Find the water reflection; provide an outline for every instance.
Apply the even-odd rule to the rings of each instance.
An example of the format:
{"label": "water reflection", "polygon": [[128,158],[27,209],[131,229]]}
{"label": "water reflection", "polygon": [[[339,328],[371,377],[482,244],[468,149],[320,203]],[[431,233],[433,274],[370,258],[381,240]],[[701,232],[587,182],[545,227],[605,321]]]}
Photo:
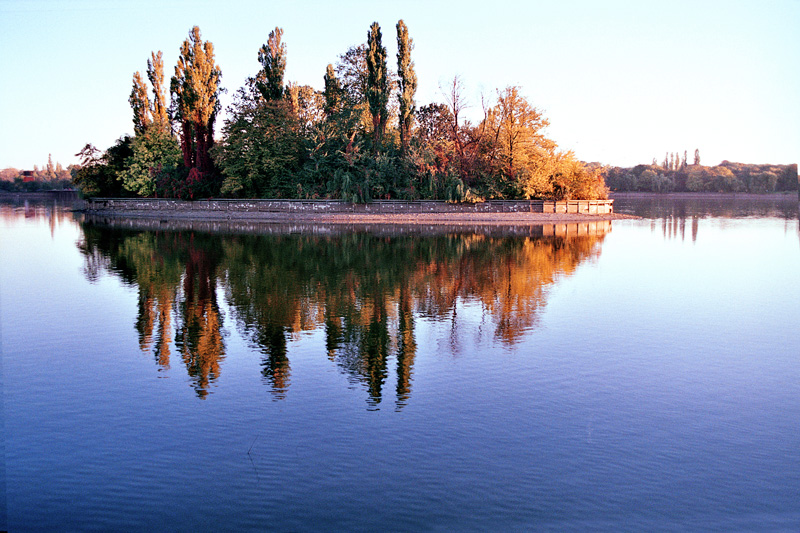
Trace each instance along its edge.
{"label": "water reflection", "polygon": [[74,218],[69,209],[79,202],[77,193],[69,191],[50,191],[39,193],[0,193],[0,217],[7,223],[14,223],[22,215],[26,219],[41,219],[46,220],[50,230],[51,238],[54,238],[56,229]]}
{"label": "water reflection", "polygon": [[94,281],[102,270],[117,274],[125,282],[138,287],[138,311],[135,325],[141,350],[153,354],[159,369],[170,369],[173,348],[185,366],[199,397],[207,396],[209,386],[219,375],[221,362],[226,352],[221,328],[222,319],[217,300],[217,268],[221,256],[220,239],[208,235],[174,232],[139,232],[115,231],[89,224],[83,224],[84,239],[78,246],[85,259],[84,271],[89,281]]}
{"label": "water reflection", "polygon": [[345,227],[225,225],[225,233],[201,232],[195,227],[220,223],[182,223],[186,230],[158,221],[116,221],[88,218],[83,226],[84,240],[80,243],[87,279],[95,279],[99,271],[111,272],[139,289],[137,327],[141,351],[151,353],[160,369],[169,369],[173,350],[178,353],[199,396],[204,398],[219,375],[226,351],[218,294],[222,294],[238,331],[262,355],[262,376],[275,399],[285,398],[291,383],[291,341],[308,332],[324,332],[326,356],[352,382],[365,386],[370,407],[381,403],[388,378],[394,373],[396,405],[401,408],[410,399],[417,345],[416,327],[420,320],[450,321],[455,342],[464,337],[460,306],[477,304],[491,325],[492,341],[511,346],[536,324],[550,286],[596,255],[611,222],[513,228],[451,229],[412,227],[349,228]]}
{"label": "water reflection", "polygon": [[800,206],[796,194],[749,195],[716,195],[710,194],[693,196],[681,195],[649,195],[621,194],[615,197],[615,212],[634,215],[650,220],[651,230],[655,233],[660,231],[666,240],[679,239],[683,242],[687,237],[688,227],[692,242],[696,242],[701,220],[708,218],[732,219],[741,218],[777,218],[785,220],[787,232],[793,226],[792,221],[798,221],[798,231],[800,235]]}

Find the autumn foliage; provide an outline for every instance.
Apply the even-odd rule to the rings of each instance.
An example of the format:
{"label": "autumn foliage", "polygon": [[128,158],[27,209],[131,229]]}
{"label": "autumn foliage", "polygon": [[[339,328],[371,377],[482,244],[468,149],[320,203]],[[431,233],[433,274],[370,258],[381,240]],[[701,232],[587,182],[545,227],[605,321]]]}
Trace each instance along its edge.
{"label": "autumn foliage", "polygon": [[[171,103],[167,111],[163,82],[162,52],[151,54],[146,75],[152,86],[152,98],[142,74],[135,72],[129,99],[133,113],[135,158],[123,163],[116,180],[123,182],[122,194],[193,198],[213,196],[300,198],[340,198],[360,203],[379,198],[419,199],[424,198],[474,202],[496,198],[594,199],[607,197],[601,169],[584,166],[571,152],[559,151],[555,142],[544,136],[548,121],[524,96],[521,88],[512,86],[495,92],[494,99],[481,101],[482,119],[470,121],[465,110],[474,105],[466,99],[463,85],[457,76],[443,91],[445,101],[418,107],[415,97],[417,81],[412,55],[413,43],[408,28],[401,19],[397,24],[397,71],[390,70],[379,23],[370,25],[366,43],[350,48],[320,76],[324,90],[284,81],[288,52],[281,27],[270,32],[266,43],[254,55],[262,67],[237,92],[217,139],[214,135],[218,113],[221,73],[210,41],[203,41],[198,27],[194,27],[182,45],[169,88]],[[117,194],[121,191],[84,181],[79,184],[87,195]],[[179,147],[182,164],[174,164],[175,145]]]}

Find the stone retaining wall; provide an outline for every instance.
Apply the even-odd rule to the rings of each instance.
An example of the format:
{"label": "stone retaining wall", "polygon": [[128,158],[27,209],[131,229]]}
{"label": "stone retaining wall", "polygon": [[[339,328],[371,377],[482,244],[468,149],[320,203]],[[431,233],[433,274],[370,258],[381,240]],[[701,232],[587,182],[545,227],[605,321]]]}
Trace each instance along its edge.
{"label": "stone retaining wall", "polygon": [[525,225],[456,224],[341,224],[313,223],[308,221],[292,222],[272,222],[257,220],[225,220],[173,219],[165,220],[154,217],[124,217],[87,214],[84,221],[89,224],[138,231],[199,231],[209,233],[271,235],[282,235],[298,233],[321,236],[347,234],[354,231],[359,231],[388,236],[411,235],[426,236],[457,233],[478,234],[495,237],[508,236],[537,237],[561,237],[565,238],[595,236],[602,236],[610,231],[612,222],[608,220],[600,220],[589,222]]}
{"label": "stone retaining wall", "polygon": [[411,201],[397,200],[379,200],[364,204],[357,204],[340,200],[246,200],[216,199],[188,201],[165,199],[140,199],[94,198],[87,201],[87,210],[91,212],[114,213],[134,213],[141,216],[182,216],[216,218],[257,218],[261,214],[314,215],[337,214],[372,214],[376,215],[458,213],[524,213],[613,214],[613,200],[572,200],[559,202],[534,200],[493,200],[472,204],[457,204],[428,200]]}

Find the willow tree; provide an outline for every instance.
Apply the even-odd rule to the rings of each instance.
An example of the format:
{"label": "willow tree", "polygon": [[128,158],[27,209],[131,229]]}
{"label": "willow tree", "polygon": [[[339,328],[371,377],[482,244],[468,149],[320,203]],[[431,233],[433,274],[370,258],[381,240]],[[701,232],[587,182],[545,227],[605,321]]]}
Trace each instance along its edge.
{"label": "willow tree", "polygon": [[411,134],[410,134],[416,110],[414,98],[417,86],[417,80],[413,63],[410,58],[410,54],[413,47],[413,40],[408,37],[408,30],[402,18],[396,25],[398,50],[397,54],[399,83],[399,91],[398,95],[399,105],[399,124],[402,154],[406,154],[408,149]]}
{"label": "willow tree", "polygon": [[379,24],[375,21],[371,26],[368,35],[368,47],[366,60],[367,64],[367,99],[373,123],[374,147],[376,151],[381,143],[388,119],[389,86],[386,63],[386,49],[382,44],[382,36]]}
{"label": "willow tree", "polygon": [[142,78],[141,73],[137,71],[133,76],[132,90],[129,98],[129,102],[132,108],[133,113],[134,133],[137,135],[143,134],[149,126],[151,119],[150,103],[147,91],[147,87]]}
{"label": "willow tree", "polygon": [[151,111],[154,124],[159,128],[165,131],[169,131],[170,127],[167,109],[167,101],[166,90],[164,86],[164,81],[162,51],[158,51],[158,53],[151,52],[151,58],[147,62],[147,75],[152,87],[153,99]]}
{"label": "willow tree", "polygon": [[256,78],[256,87],[262,96],[267,101],[271,101],[280,100],[284,94],[284,77],[286,66],[286,45],[282,41],[283,30],[277,26],[269,35],[267,43],[262,46],[258,53],[258,60],[262,65],[262,69],[258,74]]}
{"label": "willow tree", "polygon": [[199,28],[195,26],[181,48],[170,89],[175,110],[175,117],[180,123],[180,141],[185,168],[190,170],[190,181],[203,179],[203,174],[213,169],[209,151],[213,145],[213,132],[215,119],[220,107],[219,98],[221,71],[214,61],[214,53],[213,44],[208,41],[202,42]]}

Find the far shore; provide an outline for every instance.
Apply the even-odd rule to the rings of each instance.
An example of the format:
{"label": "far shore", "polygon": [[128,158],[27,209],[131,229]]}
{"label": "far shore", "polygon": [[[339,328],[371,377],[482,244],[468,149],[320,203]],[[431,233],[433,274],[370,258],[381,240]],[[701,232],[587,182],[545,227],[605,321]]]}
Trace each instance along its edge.
{"label": "far shore", "polygon": [[721,193],[709,192],[673,192],[665,193],[632,191],[611,191],[608,199],[636,198],[691,199],[752,199],[756,200],[765,199],[791,199],[795,200],[800,199],[797,191],[789,191],[766,193],[756,193],[734,192]]}

